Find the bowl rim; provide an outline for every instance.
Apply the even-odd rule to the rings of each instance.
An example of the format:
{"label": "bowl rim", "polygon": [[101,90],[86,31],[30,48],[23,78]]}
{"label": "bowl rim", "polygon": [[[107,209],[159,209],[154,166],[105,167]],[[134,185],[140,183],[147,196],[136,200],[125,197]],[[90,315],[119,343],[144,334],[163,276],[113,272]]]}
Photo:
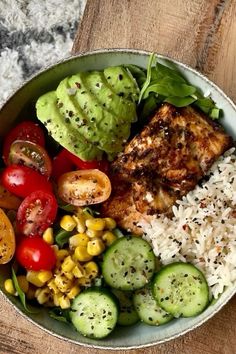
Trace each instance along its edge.
{"label": "bowl rim", "polygon": [[[230,97],[215,83],[198,71],[187,64],[181,62],[168,56],[160,54],[156,52],[148,51],[139,49],[125,48],[105,48],[103,49],[98,49],[71,55],[43,68],[33,75],[28,79],[24,81],[11,93],[0,107],[0,111],[2,111],[18,93],[29,83],[40,76],[45,74],[48,71],[61,64],[75,60],[82,57],[86,57],[98,54],[115,53],[119,53],[139,55],[149,56],[153,53],[160,59],[168,60],[199,77],[221,94],[226,101],[230,104],[236,113],[236,105]],[[4,300],[8,303],[25,319],[29,321],[45,332],[63,341],[87,348],[105,350],[128,350],[146,348],[159,345],[180,337],[193,330],[199,327],[206,322],[222,309],[236,293],[236,286],[233,286],[222,303],[198,323],[191,327],[186,329],[180,333],[170,335],[166,338],[139,345],[121,346],[116,347],[99,345],[97,344],[82,343],[70,338],[64,337],[51,329],[50,330],[37,323],[13,303],[7,295],[0,289],[0,293]]]}

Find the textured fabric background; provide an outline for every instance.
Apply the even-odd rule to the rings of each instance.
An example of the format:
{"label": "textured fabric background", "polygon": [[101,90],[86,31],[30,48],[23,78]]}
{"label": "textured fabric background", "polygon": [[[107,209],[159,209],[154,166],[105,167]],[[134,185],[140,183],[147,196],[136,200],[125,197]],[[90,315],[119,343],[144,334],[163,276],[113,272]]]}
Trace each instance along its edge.
{"label": "textured fabric background", "polygon": [[16,88],[26,79],[43,67],[70,55],[74,36],[77,29],[78,23],[83,13],[86,2],[86,0],[0,0],[0,107],[11,92]]}

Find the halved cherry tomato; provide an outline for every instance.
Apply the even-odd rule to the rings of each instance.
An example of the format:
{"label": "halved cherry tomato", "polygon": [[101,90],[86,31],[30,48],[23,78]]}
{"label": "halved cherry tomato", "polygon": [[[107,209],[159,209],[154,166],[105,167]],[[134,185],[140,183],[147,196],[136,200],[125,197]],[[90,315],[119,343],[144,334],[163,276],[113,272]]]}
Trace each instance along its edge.
{"label": "halved cherry tomato", "polygon": [[17,210],[21,202],[21,200],[6,189],[2,184],[1,179],[1,174],[0,177],[0,208]]}
{"label": "halved cherry tomato", "polygon": [[2,209],[0,209],[0,264],[5,264],[9,262],[12,258],[15,252],[15,235],[13,227],[9,219]]}
{"label": "halved cherry tomato", "polygon": [[61,199],[70,204],[77,206],[81,206],[91,204],[95,204],[100,203],[108,199],[111,193],[111,184],[109,179],[107,175],[97,169],[93,169],[89,170],[83,170],[70,172],[63,175],[59,178],[58,185],[58,194]]}
{"label": "halved cherry tomato", "polygon": [[84,169],[98,169],[105,173],[109,172],[108,171],[109,165],[107,161],[106,160],[96,161],[98,160],[89,161],[85,161],[81,159],[67,150],[66,149],[61,150],[63,151],[64,150],[64,154],[66,158],[67,158],[72,162],[73,162],[76,167],[83,170]]}
{"label": "halved cherry tomato", "polygon": [[18,261],[22,266],[28,270],[40,271],[41,270],[51,270],[55,266],[56,262],[56,256],[54,251],[52,247],[48,244],[40,237],[34,237],[32,238],[25,238],[21,241],[17,247],[16,252],[16,257]]}
{"label": "halved cherry tomato", "polygon": [[69,159],[68,160],[67,150],[63,149],[62,149],[57,156],[53,159],[52,164],[52,178],[53,178],[57,181],[62,174],[75,170],[75,166],[73,162]]}
{"label": "halved cherry tomato", "polygon": [[51,192],[52,188],[51,184],[47,179],[47,178],[36,171],[30,168],[25,166],[12,165],[5,168],[2,174],[2,183],[5,188],[12,193],[20,197],[25,197],[31,193],[37,190],[42,190]]}
{"label": "halved cherry tomato", "polygon": [[39,145],[31,142],[21,140],[17,140],[12,143],[8,159],[8,164],[11,165],[11,164],[24,165],[34,169],[38,171],[42,174],[49,177],[52,171],[52,166],[51,161],[45,149]]}
{"label": "halved cherry tomato", "polygon": [[28,236],[35,235],[41,235],[54,221],[56,217],[57,213],[57,202],[54,196],[50,193],[43,191],[39,190],[32,193],[25,198],[21,204],[17,212],[17,224],[19,231]]}
{"label": "halved cherry tomato", "polygon": [[11,130],[5,138],[4,140],[3,149],[3,159],[6,165],[8,158],[11,144],[16,140],[21,140],[30,141],[40,145],[40,146],[44,146],[45,144],[45,139],[43,131],[39,126],[39,125],[31,121],[25,121],[21,123],[20,123]]}

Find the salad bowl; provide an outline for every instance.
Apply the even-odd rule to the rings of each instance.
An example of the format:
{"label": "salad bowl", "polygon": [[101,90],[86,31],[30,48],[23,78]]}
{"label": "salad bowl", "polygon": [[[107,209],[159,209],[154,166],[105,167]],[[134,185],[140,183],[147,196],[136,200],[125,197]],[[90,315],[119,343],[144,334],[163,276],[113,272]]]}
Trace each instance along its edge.
{"label": "salad bowl", "polygon": [[[117,327],[107,338],[100,340],[90,339],[79,334],[71,325],[57,321],[50,317],[46,308],[37,308],[37,311],[28,314],[24,309],[18,298],[7,294],[4,288],[4,281],[10,277],[11,270],[9,265],[0,265],[0,283],[1,295],[11,303],[13,308],[34,324],[52,335],[69,342],[88,347],[105,349],[109,350],[114,349],[120,350],[146,347],[162,343],[178,337],[196,328],[213,316],[232,298],[236,291],[236,286],[227,288],[225,290],[218,300],[213,303],[202,313],[195,317],[176,319],[159,327],[146,325],[140,322],[130,327]],[[0,110],[0,141],[16,122],[30,116],[35,116],[35,103],[40,95],[54,89],[62,79],[79,71],[100,70],[106,67],[122,64],[134,64],[147,69],[150,53],[143,51],[120,49],[110,49],[108,50],[99,50],[71,57],[60,62],[42,71],[21,86],[7,101]],[[168,62],[171,66],[173,63],[189,82],[197,87],[204,93],[210,93],[212,98],[223,111],[223,116],[221,122],[227,132],[235,139],[236,137],[236,106],[224,92],[213,83],[201,74],[186,65],[166,57],[158,55],[160,61]]]}

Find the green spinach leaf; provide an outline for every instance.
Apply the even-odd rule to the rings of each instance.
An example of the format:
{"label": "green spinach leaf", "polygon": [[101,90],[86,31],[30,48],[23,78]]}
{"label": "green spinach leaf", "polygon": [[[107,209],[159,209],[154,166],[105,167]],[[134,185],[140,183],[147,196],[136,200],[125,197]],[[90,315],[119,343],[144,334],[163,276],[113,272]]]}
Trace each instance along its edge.
{"label": "green spinach leaf", "polygon": [[59,230],[58,230],[55,236],[55,241],[57,245],[61,248],[63,248],[64,245],[68,243],[69,239],[72,235],[73,234],[69,231],[63,230],[65,229],[61,229]]}
{"label": "green spinach leaf", "polygon": [[49,316],[54,319],[58,321],[66,323],[70,323],[70,317],[69,313],[70,311],[69,309],[65,310],[63,310],[59,308],[55,307],[56,308],[52,308],[49,312]]}

